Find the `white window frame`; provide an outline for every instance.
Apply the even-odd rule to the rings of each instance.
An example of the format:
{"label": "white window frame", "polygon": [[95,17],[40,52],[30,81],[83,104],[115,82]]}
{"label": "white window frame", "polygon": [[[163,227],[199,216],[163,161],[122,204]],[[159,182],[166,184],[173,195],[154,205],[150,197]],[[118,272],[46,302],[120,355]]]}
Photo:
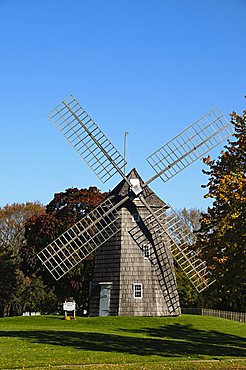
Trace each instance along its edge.
{"label": "white window frame", "polygon": [[[134,299],[142,299],[143,295],[143,290],[142,283],[134,283],[133,286],[133,295]],[[137,289],[140,288],[139,290]],[[140,296],[139,294],[140,292]]]}
{"label": "white window frame", "polygon": [[143,244],[142,248],[144,256],[144,259],[149,259],[150,255],[150,244],[148,243],[144,244]]}

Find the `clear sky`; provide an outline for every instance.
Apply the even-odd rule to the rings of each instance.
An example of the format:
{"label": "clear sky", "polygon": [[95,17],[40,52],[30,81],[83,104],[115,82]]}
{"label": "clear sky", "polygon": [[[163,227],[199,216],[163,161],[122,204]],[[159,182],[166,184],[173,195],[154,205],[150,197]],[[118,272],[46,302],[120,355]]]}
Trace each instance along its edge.
{"label": "clear sky", "polygon": [[[219,107],[227,117],[234,109],[240,114],[245,107],[246,65],[246,33],[245,28],[246,0],[238,0],[59,0],[0,0],[0,122],[1,126],[0,147],[0,206],[13,203],[38,200],[47,205],[55,193],[70,187],[84,188],[94,184],[105,191],[117,184],[120,178],[116,176],[110,182],[103,185],[69,145],[48,118],[48,114],[62,99],[71,94],[76,97],[118,149],[122,152],[124,131],[129,131],[127,148],[128,170],[135,166],[146,181],[153,173],[145,158],[186,127],[215,106]],[[206,209],[208,201],[203,199],[204,190],[200,186],[207,183],[207,177],[201,173],[204,164],[199,161],[165,184],[158,178],[151,186],[159,195],[176,208],[195,207]],[[210,155],[215,158],[220,150],[214,150]]]}

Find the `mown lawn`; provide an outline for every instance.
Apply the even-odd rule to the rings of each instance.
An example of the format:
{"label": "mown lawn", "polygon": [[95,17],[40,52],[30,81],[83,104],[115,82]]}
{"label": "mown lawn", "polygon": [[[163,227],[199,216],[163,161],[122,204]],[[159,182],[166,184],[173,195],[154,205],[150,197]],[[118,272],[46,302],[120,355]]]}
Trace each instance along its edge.
{"label": "mown lawn", "polygon": [[61,317],[51,316],[0,318],[0,369],[8,369],[38,368],[43,369],[78,369],[82,368],[95,369],[180,369],[246,369],[246,324],[217,318],[191,315],[184,315],[174,318],[140,317],[111,317],[81,318],[71,321],[64,321]]}

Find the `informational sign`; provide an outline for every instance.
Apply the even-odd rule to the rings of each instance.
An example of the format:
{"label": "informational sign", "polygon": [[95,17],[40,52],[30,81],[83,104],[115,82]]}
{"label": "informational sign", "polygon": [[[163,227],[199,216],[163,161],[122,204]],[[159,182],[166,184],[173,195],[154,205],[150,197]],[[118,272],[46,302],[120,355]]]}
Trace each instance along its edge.
{"label": "informational sign", "polygon": [[67,301],[63,303],[63,310],[66,311],[75,311],[76,304],[75,301]]}

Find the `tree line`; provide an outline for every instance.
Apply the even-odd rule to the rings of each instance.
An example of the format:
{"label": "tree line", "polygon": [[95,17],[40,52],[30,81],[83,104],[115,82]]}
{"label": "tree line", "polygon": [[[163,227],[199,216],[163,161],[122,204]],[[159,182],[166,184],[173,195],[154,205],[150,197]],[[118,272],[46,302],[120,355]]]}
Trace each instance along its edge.
{"label": "tree line", "polygon": [[[71,188],[59,193],[55,194],[53,199],[46,207],[37,202],[7,205],[0,208],[0,316],[19,315],[26,311],[40,311],[44,313],[51,313],[61,309],[61,305],[65,298],[72,297],[76,300],[78,307],[78,314],[82,315],[88,304],[88,286],[92,276],[93,266],[93,256],[89,257],[60,280],[56,282],[37,259],[37,253],[63,232],[84,216],[105,199],[108,193],[102,193],[95,186],[87,189]],[[202,170],[208,178],[206,197],[210,198],[214,201],[205,213],[195,209],[178,211],[189,228],[197,235],[197,243],[192,246],[207,263],[208,267],[216,278],[216,282],[199,296],[181,270],[176,265],[176,273],[181,303],[182,307],[205,307],[217,309],[240,311],[246,312],[246,223],[245,219],[246,189],[246,178],[245,174],[246,164],[246,111],[241,115],[232,113],[231,121],[235,129],[235,134],[215,161],[209,157],[203,159],[208,169]]]}
{"label": "tree line", "polygon": [[77,301],[78,314],[82,314],[87,307],[88,299],[88,283],[91,279],[93,264],[92,256],[75,268],[57,283],[47,270],[41,264],[37,257],[37,253],[89,212],[105,199],[106,193],[102,193],[95,186],[88,189],[80,189],[72,188],[54,195],[54,199],[45,207],[38,202],[8,205],[0,208],[0,312],[0,316],[19,315],[26,311],[40,311],[44,313],[51,313],[61,310],[62,304],[65,298],[72,297]]}

